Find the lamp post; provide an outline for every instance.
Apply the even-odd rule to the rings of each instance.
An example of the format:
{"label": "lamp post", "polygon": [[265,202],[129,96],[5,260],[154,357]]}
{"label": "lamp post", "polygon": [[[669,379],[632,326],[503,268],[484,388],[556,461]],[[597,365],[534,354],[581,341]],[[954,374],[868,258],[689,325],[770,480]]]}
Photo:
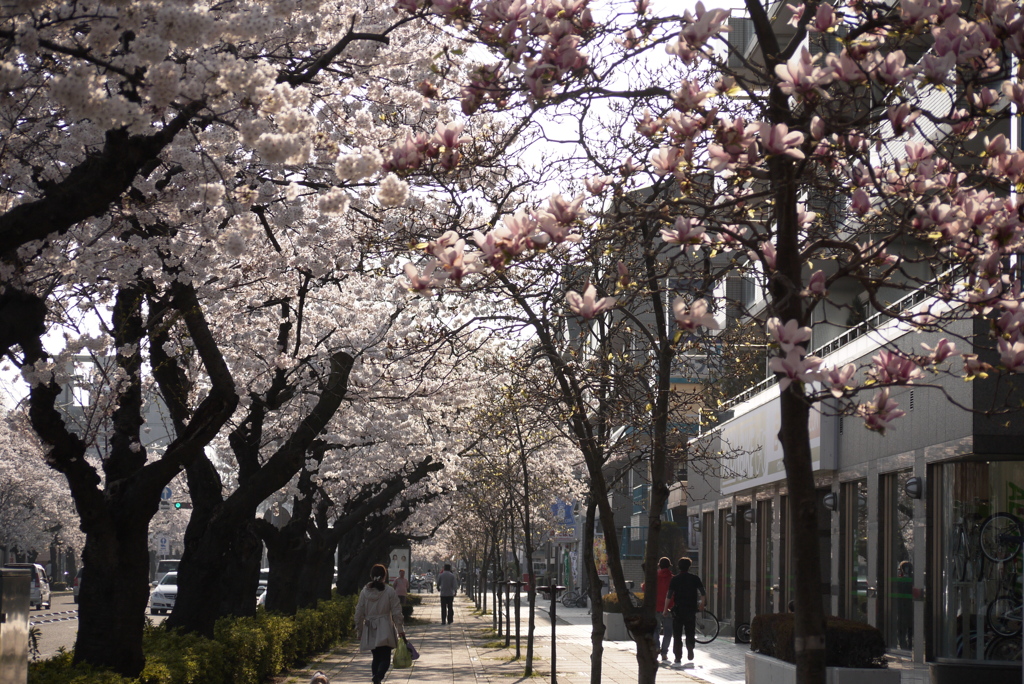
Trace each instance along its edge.
{"label": "lamp post", "polygon": [[505,618],[506,622],[505,627],[505,646],[507,649],[510,645],[511,635],[511,613],[512,609],[510,604],[511,598],[510,587],[509,583],[504,583],[503,585],[505,592]]}
{"label": "lamp post", "polygon": [[557,680],[556,641],[556,608],[559,594],[567,588],[553,583],[546,587],[538,587],[538,590],[549,596],[551,601],[550,614],[551,628],[552,632],[551,639],[551,684],[556,684]]}
{"label": "lamp post", "polygon": [[502,589],[501,588],[502,574],[495,569],[493,576],[493,599],[492,626],[496,634],[499,636],[501,635],[501,607],[500,598]]}
{"label": "lamp post", "polygon": [[515,618],[516,654],[516,660],[520,658],[521,639],[520,630],[520,590],[524,583],[516,580],[508,580],[509,593],[514,587],[515,593]]}

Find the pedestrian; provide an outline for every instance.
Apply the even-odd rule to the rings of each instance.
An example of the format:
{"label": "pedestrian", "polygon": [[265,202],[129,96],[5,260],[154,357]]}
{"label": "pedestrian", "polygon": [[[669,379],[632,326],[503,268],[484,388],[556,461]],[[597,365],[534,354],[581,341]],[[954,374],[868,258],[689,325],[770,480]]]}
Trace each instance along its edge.
{"label": "pedestrian", "polygon": [[397,639],[405,637],[401,605],[394,589],[387,584],[387,567],[378,563],[371,568],[371,580],[360,593],[355,612],[355,621],[360,642],[360,650],[372,652],[372,680],[374,684],[381,684],[390,666],[392,649],[397,646]]}
{"label": "pedestrian", "polygon": [[689,557],[681,557],[678,562],[679,573],[672,578],[669,584],[666,600],[674,602],[671,609],[666,608],[662,615],[668,615],[670,610],[673,620],[673,648],[675,661],[672,667],[678,669],[682,668],[682,646],[684,633],[687,650],[687,658],[692,661],[694,657],[696,612],[704,608],[705,588],[700,578],[689,572],[692,562]]}
{"label": "pedestrian", "polygon": [[661,632],[660,656],[663,663],[668,663],[668,650],[673,638],[673,618],[669,613],[674,603],[668,599],[669,586],[673,576],[671,568],[671,561],[666,557],[662,557],[659,561],[659,566],[657,574],[656,595],[656,610],[658,618],[655,634],[656,645],[659,627]]}
{"label": "pedestrian", "polygon": [[438,591],[440,595],[442,624],[452,624],[454,615],[453,603],[458,587],[458,581],[456,577],[452,572],[450,564],[444,564],[444,568],[437,578]]}
{"label": "pedestrian", "polygon": [[400,569],[398,578],[395,579],[393,586],[394,589],[399,598],[400,603],[402,606],[406,605],[409,588],[409,580],[406,578],[404,569]]}

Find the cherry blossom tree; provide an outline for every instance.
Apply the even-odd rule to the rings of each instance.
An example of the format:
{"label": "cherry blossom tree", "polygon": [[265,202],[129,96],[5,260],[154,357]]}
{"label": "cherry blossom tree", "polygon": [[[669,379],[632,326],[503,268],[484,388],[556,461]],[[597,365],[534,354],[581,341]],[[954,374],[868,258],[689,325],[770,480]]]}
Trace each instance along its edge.
{"label": "cherry blossom tree", "polygon": [[[527,315],[568,398],[580,397],[566,414],[588,463],[601,520],[609,523],[597,474],[611,432],[592,431],[587,421],[600,414],[602,395],[573,387],[575,365],[614,358],[621,349],[595,342],[570,358],[541,315],[562,308],[586,333],[645,311],[656,319],[642,348],[656,376],[690,346],[694,332],[719,326],[722,303],[714,288],[734,276],[757,285],[765,304],[738,312],[760,320],[774,348],[770,366],[780,390],[783,449],[793,516],[798,680],[824,682],[824,644],[814,494],[808,433],[810,410],[861,415],[868,429],[883,433],[902,415],[896,396],[908,385],[934,389],[966,408],[993,415],[1013,409],[1015,382],[996,382],[1020,369],[1018,330],[1021,205],[1019,196],[1024,156],[1007,123],[1024,107],[1020,62],[1024,48],[1024,18],[1017,2],[804,3],[788,6],[745,0],[741,8],[756,37],[750,45],[729,44],[730,11],[697,4],[679,16],[656,16],[645,1],[596,7],[583,0],[483,4],[406,1],[398,7],[453,27],[492,50],[493,59],[463,83],[462,104],[465,115],[496,111],[523,124],[572,121],[569,151],[534,172],[542,188],[558,168],[563,176],[550,200],[511,194],[491,196],[496,215],[433,237],[425,250],[428,261],[409,281],[420,292],[497,287]],[[859,321],[864,304],[893,331],[925,331],[927,347],[909,348],[912,336],[896,335],[880,340],[881,351],[866,363],[832,367],[810,352]],[[642,424],[651,434],[653,473],[665,464],[659,423],[668,415],[667,382],[652,382],[652,411]],[[966,400],[953,376],[986,381],[994,404],[980,407]],[[655,480],[651,505],[648,568],[664,501]],[[646,648],[639,648],[640,682],[654,681],[656,670]],[[688,279],[686,296],[674,300],[669,278]],[[625,595],[609,545],[610,567],[621,599]],[[647,310],[629,297],[642,290],[650,296]],[[659,231],[635,248],[626,239]],[[558,263],[542,281],[539,264]],[[631,622],[635,638],[649,623]]]}

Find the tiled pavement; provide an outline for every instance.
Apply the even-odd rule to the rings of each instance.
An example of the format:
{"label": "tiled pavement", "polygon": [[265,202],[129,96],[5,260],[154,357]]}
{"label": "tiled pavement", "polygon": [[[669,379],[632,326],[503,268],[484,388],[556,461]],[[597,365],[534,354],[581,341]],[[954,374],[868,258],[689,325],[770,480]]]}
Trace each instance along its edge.
{"label": "tiled pavement", "polygon": [[[462,595],[455,600],[455,624],[442,626],[439,621],[439,597],[435,594],[425,596],[423,605],[417,607],[414,616],[428,623],[407,625],[407,635],[422,655],[409,670],[390,670],[386,681],[390,684],[509,684],[524,681],[526,614],[525,605],[521,612],[522,658],[514,662],[515,648],[514,633],[509,650],[504,647],[504,640],[492,635],[492,617],[476,615],[472,602]],[[698,646],[693,668],[682,670],[660,668],[658,682],[685,684],[736,684],[743,681],[743,652],[749,647],[734,645],[731,640],[719,639],[706,646]],[[560,684],[590,684],[590,619],[585,609],[565,609],[559,606],[556,629],[557,640],[556,649],[557,679]],[[342,646],[302,669],[278,678],[278,684],[306,684],[315,671],[322,670],[333,684],[345,684],[370,681],[370,654],[360,653],[355,642]],[[637,680],[635,645],[630,642],[605,642],[602,670],[602,684],[635,684]],[[549,681],[551,629],[547,611],[537,610],[535,632],[534,681]]]}
{"label": "tiled pavement", "polygon": [[[522,658],[516,662],[514,632],[509,650],[491,631],[493,617],[478,615],[469,599],[461,595],[455,600],[455,624],[443,627],[439,621],[439,596],[429,593],[414,614],[420,623],[407,626],[407,635],[422,655],[411,669],[389,671],[386,681],[390,684],[515,684],[527,681],[524,675],[527,621],[525,604],[521,612]],[[658,681],[664,684],[741,684],[745,678],[744,655],[750,646],[735,644],[731,637],[721,637],[706,646],[698,644],[692,665],[682,670],[659,668]],[[557,680],[559,684],[590,684],[590,619],[586,609],[567,609],[559,606],[557,610],[556,645]],[[359,652],[357,643],[351,642],[322,657],[305,668],[277,678],[275,684],[307,684],[315,671],[322,670],[333,684],[370,682],[370,654]],[[602,684],[635,684],[637,680],[636,645],[630,641],[605,641],[602,663]],[[534,682],[550,681],[550,662],[551,627],[546,610],[538,610],[536,615],[534,671]],[[928,684],[928,671],[923,666],[896,662],[889,666],[901,669],[901,684]]]}

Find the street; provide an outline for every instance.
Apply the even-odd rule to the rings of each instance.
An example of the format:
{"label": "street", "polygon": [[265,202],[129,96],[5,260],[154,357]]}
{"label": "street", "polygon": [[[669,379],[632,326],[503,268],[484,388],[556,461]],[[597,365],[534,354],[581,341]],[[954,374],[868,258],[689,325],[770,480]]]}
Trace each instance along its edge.
{"label": "street", "polygon": [[[51,607],[47,609],[30,611],[30,626],[38,627],[41,632],[39,643],[40,657],[44,659],[54,656],[61,648],[70,650],[74,647],[78,626],[78,606],[73,600],[73,595],[69,592],[55,593],[51,597]],[[167,616],[152,616],[147,613],[147,617],[155,624],[161,624]]]}

